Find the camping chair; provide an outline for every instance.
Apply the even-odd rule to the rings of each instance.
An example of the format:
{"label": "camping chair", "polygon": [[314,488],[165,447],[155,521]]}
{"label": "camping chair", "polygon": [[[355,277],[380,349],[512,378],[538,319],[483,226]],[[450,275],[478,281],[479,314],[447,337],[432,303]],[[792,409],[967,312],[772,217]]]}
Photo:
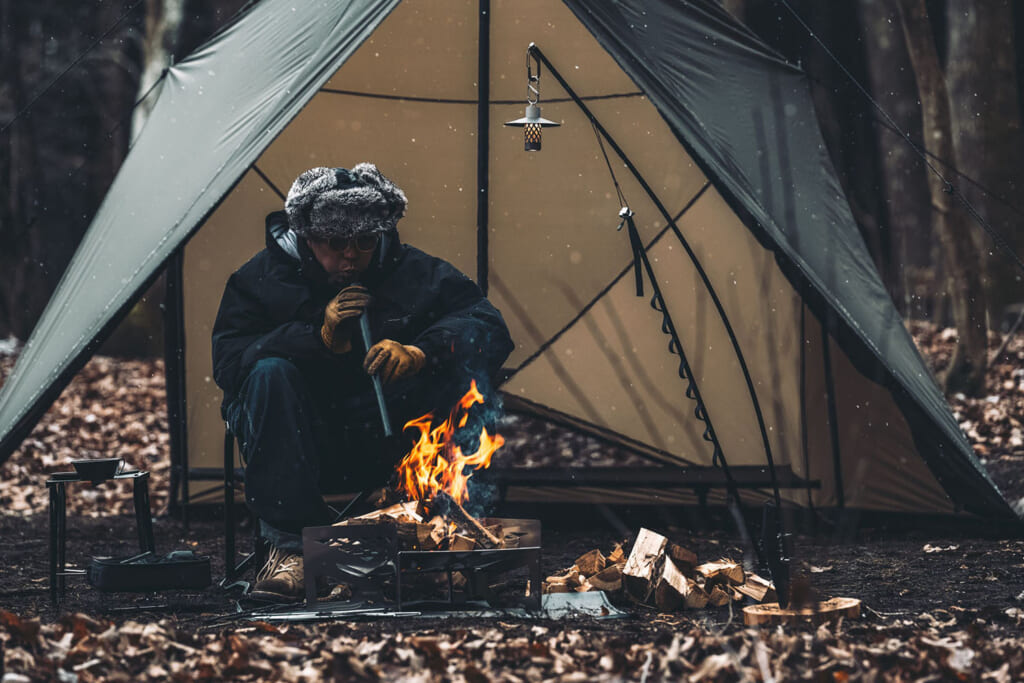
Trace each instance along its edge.
{"label": "camping chair", "polygon": [[[219,586],[226,590],[237,587],[247,590],[250,582],[238,581],[237,577],[254,565],[261,566],[266,560],[269,546],[259,533],[259,520],[253,513],[249,512],[253,528],[253,550],[238,560],[236,554],[235,517],[234,513],[236,492],[244,489],[244,481],[239,478],[240,470],[235,468],[235,436],[229,423],[225,421],[223,472],[224,488],[225,564],[225,575]],[[347,500],[340,511],[332,508],[337,514],[336,519],[342,519],[361,502],[368,498],[373,489],[357,491],[354,496]]]}

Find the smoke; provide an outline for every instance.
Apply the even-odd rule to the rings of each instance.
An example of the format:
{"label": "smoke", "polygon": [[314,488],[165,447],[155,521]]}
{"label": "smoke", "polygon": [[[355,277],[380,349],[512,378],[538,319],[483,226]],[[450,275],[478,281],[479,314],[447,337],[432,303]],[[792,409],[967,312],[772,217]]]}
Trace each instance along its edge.
{"label": "smoke", "polygon": [[[454,433],[452,441],[466,454],[476,453],[480,446],[481,431],[486,430],[488,434],[493,436],[497,430],[497,424],[503,414],[503,406],[499,393],[493,389],[490,379],[484,375],[474,377],[478,389],[484,397],[484,402],[471,407],[468,413],[466,425]],[[464,473],[471,475],[467,485],[468,499],[463,506],[474,517],[485,517],[491,514],[495,508],[499,497],[499,487],[491,480],[487,469],[470,470]],[[465,386],[468,390],[469,381]]]}

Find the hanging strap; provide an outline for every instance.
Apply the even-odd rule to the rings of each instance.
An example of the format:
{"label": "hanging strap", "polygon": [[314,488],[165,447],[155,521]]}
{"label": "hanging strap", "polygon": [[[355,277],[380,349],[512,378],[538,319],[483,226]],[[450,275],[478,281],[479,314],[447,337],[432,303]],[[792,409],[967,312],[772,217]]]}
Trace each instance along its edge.
{"label": "hanging strap", "polygon": [[643,282],[642,255],[644,251],[644,247],[634,220],[633,221],[634,212],[624,205],[619,214],[622,219],[616,229],[620,232],[625,224],[632,249],[636,294],[639,298],[644,295]]}
{"label": "hanging strap", "polygon": [[633,219],[634,213],[629,207],[616,176],[604,146],[603,139],[593,119],[591,123],[599,146],[614,186],[621,208],[619,214],[621,220],[616,231],[620,231],[626,226],[633,256],[633,261],[636,295],[639,297],[644,295],[642,257],[644,247],[634,220]]}

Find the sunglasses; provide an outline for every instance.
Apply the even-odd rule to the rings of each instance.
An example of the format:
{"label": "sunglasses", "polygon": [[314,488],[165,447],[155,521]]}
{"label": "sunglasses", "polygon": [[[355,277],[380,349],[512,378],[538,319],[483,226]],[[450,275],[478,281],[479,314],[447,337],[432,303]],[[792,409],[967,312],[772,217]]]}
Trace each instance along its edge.
{"label": "sunglasses", "polygon": [[350,246],[354,246],[358,251],[363,252],[373,251],[377,246],[379,242],[379,236],[375,234],[361,234],[356,236],[347,238],[336,237],[328,239],[317,238],[310,240],[322,245],[327,245],[331,250],[340,252],[347,250]]}

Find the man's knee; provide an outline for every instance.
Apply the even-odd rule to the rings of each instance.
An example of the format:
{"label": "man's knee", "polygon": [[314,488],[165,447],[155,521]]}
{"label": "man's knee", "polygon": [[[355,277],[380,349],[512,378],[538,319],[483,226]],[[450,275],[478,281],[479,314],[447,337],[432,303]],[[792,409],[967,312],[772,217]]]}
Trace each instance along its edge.
{"label": "man's knee", "polygon": [[293,403],[299,402],[302,392],[302,378],[296,366],[290,361],[280,358],[265,358],[258,360],[247,376],[238,395],[226,410],[226,417],[237,435],[244,438],[255,433],[261,420],[269,414],[278,414],[282,401]]}
{"label": "man's knee", "polygon": [[273,385],[281,383],[295,384],[301,377],[300,372],[294,363],[284,358],[270,357],[258,360],[246,378],[249,383],[256,383],[264,385]]}

